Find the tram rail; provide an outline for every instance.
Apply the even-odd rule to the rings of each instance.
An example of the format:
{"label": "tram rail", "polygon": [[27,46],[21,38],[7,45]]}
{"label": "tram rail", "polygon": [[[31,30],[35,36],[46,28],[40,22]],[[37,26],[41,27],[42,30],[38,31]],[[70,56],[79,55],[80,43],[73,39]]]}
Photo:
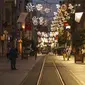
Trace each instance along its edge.
{"label": "tram rail", "polygon": [[[58,75],[60,80],[62,84],[62,85],[66,85],[58,69],[54,60],[52,58],[52,62],[53,66],[50,66],[55,68],[56,77]],[[45,59],[44,59],[42,67],[40,73],[38,80],[36,85],[41,85],[42,77],[45,65],[46,61],[48,57],[49,56],[45,56]]]}

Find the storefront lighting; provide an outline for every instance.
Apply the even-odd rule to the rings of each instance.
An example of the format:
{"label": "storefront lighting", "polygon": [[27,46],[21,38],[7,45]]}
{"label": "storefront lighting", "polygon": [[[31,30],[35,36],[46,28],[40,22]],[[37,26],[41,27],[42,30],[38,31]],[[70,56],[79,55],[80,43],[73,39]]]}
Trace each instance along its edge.
{"label": "storefront lighting", "polygon": [[22,23],[22,29],[25,29],[25,23]]}
{"label": "storefront lighting", "polygon": [[1,35],[1,40],[5,40],[5,36],[4,33],[2,37]]}
{"label": "storefront lighting", "polygon": [[70,26],[66,26],[66,29],[70,29],[72,27]]}

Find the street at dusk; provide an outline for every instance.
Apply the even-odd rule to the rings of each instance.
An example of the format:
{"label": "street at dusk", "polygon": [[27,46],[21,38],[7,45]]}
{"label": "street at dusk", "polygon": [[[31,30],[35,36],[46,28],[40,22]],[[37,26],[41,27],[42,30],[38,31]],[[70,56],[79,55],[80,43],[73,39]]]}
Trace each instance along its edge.
{"label": "street at dusk", "polygon": [[34,57],[29,57],[28,60],[22,60],[18,58],[17,61],[17,62],[16,66],[18,70],[11,71],[10,69],[10,65],[9,60],[8,62],[5,58],[1,59],[0,60],[0,84],[3,85],[84,85],[85,83],[85,75],[84,77],[85,73],[84,71],[85,69],[85,64],[76,64],[74,63],[74,59],[72,56],[69,61],[63,61],[63,56],[58,56],[53,54],[50,54],[46,55],[38,55],[36,62]]}
{"label": "street at dusk", "polygon": [[85,0],[0,0],[0,85],[85,85],[85,34]]}

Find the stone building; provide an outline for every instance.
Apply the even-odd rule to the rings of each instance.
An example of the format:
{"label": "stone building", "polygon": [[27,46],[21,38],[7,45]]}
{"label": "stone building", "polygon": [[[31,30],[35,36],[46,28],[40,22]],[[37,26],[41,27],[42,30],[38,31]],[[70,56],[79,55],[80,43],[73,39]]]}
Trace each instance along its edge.
{"label": "stone building", "polygon": [[7,35],[11,35],[10,34],[12,31],[13,25],[15,21],[14,16],[15,18],[15,12],[14,14],[15,6],[15,0],[0,0],[0,7],[1,5],[0,10],[0,16],[1,14],[0,19],[1,19],[0,22],[1,20],[0,27],[0,55],[1,53],[3,57],[3,54],[6,54],[4,52],[8,51],[7,50]]}
{"label": "stone building", "polygon": [[[2,54],[6,54],[3,52],[6,52],[8,48],[7,49],[7,45],[9,41],[9,39],[14,38],[16,38],[16,34],[17,24],[17,20],[21,12],[24,11],[24,1],[26,0],[0,0],[0,56]],[[8,37],[12,37],[11,38],[7,38],[6,40],[6,36],[5,38],[6,34]]]}

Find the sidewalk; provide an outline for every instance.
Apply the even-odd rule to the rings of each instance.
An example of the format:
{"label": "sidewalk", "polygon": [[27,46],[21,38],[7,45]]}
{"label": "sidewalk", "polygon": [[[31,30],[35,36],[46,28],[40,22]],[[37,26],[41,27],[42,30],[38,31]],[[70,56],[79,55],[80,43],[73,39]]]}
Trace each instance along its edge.
{"label": "sidewalk", "polygon": [[10,68],[10,61],[6,59],[8,58],[0,58],[0,85],[19,85],[24,79],[27,75],[28,73],[34,66],[41,58],[43,56],[39,55],[38,56],[36,60],[35,59],[34,57],[29,57],[27,61],[26,59],[21,60],[20,56],[17,60],[16,67],[18,70],[13,70],[13,72]]}
{"label": "sidewalk", "polygon": [[63,63],[63,64],[66,68],[67,69],[72,73],[73,76],[74,74],[74,78],[77,80],[79,80],[79,83],[82,83],[78,85],[85,85],[85,60],[84,58],[84,63],[75,63],[74,61],[74,57],[71,57],[69,61],[66,60],[66,61],[63,60],[63,56],[56,56],[56,57],[59,61],[59,62]]}

